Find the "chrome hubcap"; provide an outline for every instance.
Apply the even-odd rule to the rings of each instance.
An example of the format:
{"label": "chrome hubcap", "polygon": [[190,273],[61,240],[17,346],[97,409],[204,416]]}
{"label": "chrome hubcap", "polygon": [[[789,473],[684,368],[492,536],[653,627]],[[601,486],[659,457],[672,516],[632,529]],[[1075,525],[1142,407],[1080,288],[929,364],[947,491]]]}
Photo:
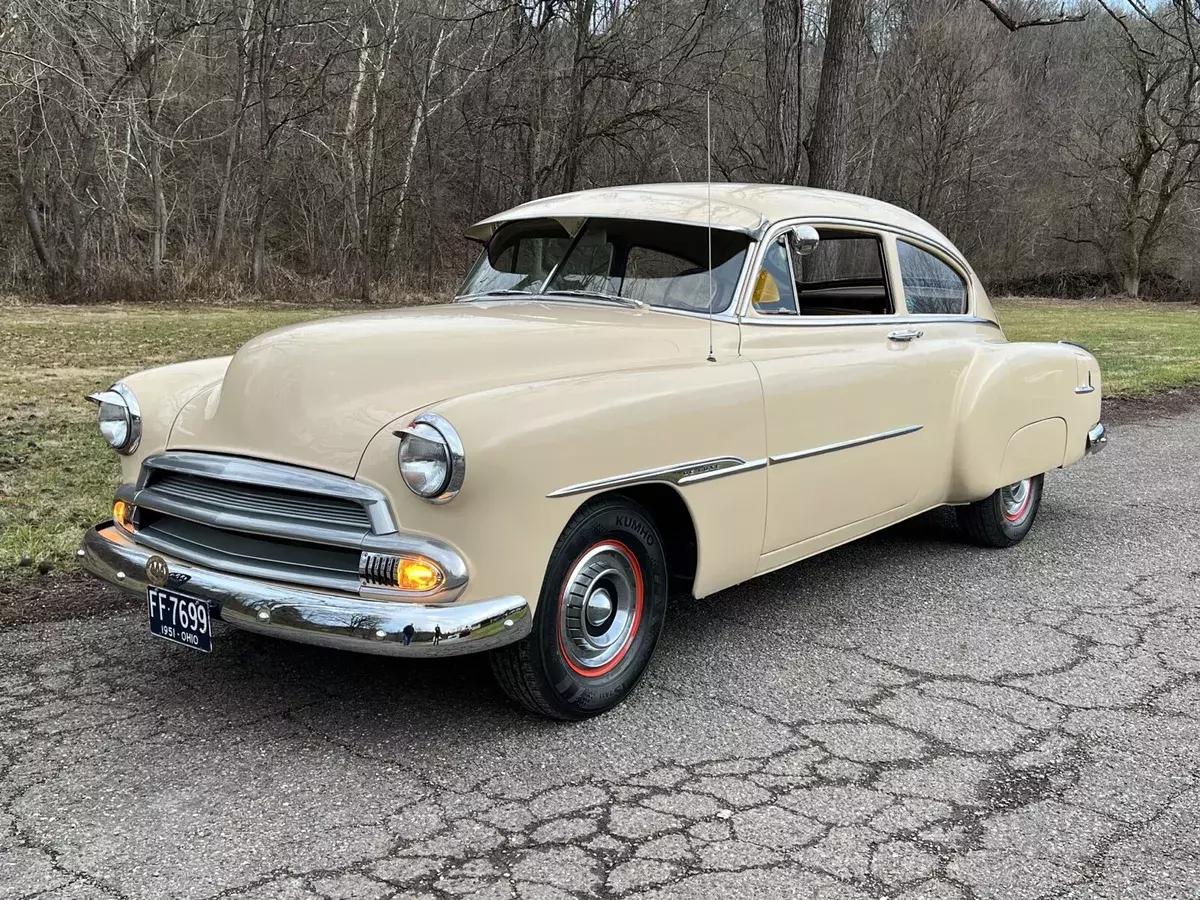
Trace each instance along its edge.
{"label": "chrome hubcap", "polygon": [[1022,520],[1028,511],[1032,479],[1026,479],[1001,488],[1001,498],[1004,514],[1007,520],[1015,522]]}
{"label": "chrome hubcap", "polygon": [[598,669],[616,660],[627,648],[634,630],[639,610],[639,570],[637,562],[624,547],[616,543],[603,542],[586,551],[567,576],[560,616],[560,631],[563,649],[574,666],[584,669]]}
{"label": "chrome hubcap", "polygon": [[613,610],[614,604],[607,591],[602,588],[596,588],[588,599],[585,612],[587,624],[592,628],[600,628],[607,621]]}

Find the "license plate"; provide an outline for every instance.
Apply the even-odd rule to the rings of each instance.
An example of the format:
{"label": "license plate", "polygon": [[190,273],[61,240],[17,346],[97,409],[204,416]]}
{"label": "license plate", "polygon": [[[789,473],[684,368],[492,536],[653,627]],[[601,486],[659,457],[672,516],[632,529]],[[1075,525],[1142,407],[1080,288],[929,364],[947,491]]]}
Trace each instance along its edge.
{"label": "license plate", "polygon": [[150,586],[147,591],[149,627],[152,634],[193,649],[208,653],[212,650],[209,608],[205,601],[190,598],[172,591]]}

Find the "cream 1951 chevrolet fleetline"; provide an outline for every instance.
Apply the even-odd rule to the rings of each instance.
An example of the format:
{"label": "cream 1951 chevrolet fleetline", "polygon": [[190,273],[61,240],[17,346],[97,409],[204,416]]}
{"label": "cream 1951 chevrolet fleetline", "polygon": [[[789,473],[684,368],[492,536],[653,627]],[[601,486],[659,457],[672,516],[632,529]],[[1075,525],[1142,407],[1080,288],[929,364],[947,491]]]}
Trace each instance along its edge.
{"label": "cream 1951 chevrolet fleetline", "polygon": [[487,219],[467,233],[484,247],[454,304],[361,314],[282,328],[248,341],[235,355],[142,371],[95,395],[102,435],[123,457],[112,520],[89,530],[79,554],[90,573],[146,597],[151,633],[203,650],[212,649],[212,620],[267,635],[377,654],[424,657],[488,651],[503,690],[537,713],[565,719],[592,716],[619,703],[636,684],[656,646],[669,594],[702,597],[942,505],[954,505],[965,536],[988,547],[1009,547],[1029,533],[1042,498],[1043,472],[1075,462],[1105,442],[1097,360],[1076,344],[1006,342],[986,294],[961,253],[928,223],[896,207],[857,196],[788,187],[672,184],[587,191],[531,202]]}

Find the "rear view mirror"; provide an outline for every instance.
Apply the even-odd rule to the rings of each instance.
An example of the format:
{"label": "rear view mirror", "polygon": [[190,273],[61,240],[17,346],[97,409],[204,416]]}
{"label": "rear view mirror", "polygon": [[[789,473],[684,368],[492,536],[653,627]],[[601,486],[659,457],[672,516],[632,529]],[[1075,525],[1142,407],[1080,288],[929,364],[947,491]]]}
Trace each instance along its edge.
{"label": "rear view mirror", "polygon": [[811,225],[798,225],[791,228],[791,233],[795,252],[802,256],[810,254],[815,250],[820,240],[819,232]]}

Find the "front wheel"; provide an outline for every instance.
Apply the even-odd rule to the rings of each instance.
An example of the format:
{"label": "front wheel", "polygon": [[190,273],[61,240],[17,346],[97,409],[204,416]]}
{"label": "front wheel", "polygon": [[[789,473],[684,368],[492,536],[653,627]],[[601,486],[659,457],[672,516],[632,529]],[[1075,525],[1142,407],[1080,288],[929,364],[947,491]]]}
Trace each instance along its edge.
{"label": "front wheel", "polygon": [[492,651],[491,664],[498,683],[509,696],[537,714],[564,720],[584,719],[613,708],[627,696],[644,672],[661,632],[667,603],[668,572],[661,536],[653,519],[640,504],[618,497],[586,504],[567,524],[551,556],[530,635],[520,642]]}
{"label": "front wheel", "polygon": [[1031,529],[1039,509],[1042,496],[1044,475],[1037,475],[1000,488],[984,499],[956,509],[958,522],[961,528],[970,539],[981,546],[1003,548],[1013,546],[1024,538]]}

